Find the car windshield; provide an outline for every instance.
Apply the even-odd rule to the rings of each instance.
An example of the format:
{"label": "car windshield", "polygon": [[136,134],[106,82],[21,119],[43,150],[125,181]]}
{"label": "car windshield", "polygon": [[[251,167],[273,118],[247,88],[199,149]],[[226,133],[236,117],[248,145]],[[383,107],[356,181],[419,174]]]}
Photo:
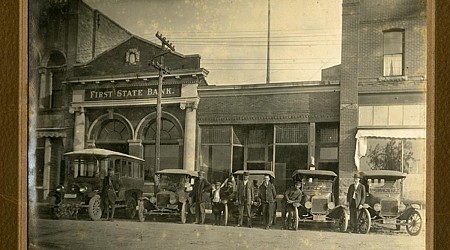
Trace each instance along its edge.
{"label": "car windshield", "polygon": [[189,184],[189,177],[185,176],[186,175],[174,174],[161,174],[159,177],[159,189],[162,190],[168,190],[175,191],[180,188],[182,188]]}
{"label": "car windshield", "polygon": [[400,179],[396,180],[374,179],[368,179],[369,191],[371,193],[399,193],[400,191],[401,185],[401,181]]}
{"label": "car windshield", "polygon": [[93,178],[98,177],[102,178],[107,174],[107,170],[110,162],[106,160],[99,160],[95,158],[91,157],[85,157],[81,158],[75,158],[70,161],[71,174],[72,172],[74,178],[84,177]]}
{"label": "car windshield", "polygon": [[305,192],[314,192],[327,193],[331,193],[332,191],[333,182],[330,180],[326,180],[315,178],[307,178],[302,180],[303,185],[303,189],[301,189]]}

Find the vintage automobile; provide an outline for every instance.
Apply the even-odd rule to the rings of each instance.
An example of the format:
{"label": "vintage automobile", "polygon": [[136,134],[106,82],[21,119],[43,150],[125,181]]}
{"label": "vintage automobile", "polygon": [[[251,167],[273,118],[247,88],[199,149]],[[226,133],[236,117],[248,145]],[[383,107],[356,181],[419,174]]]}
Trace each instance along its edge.
{"label": "vintage automobile", "polygon": [[361,182],[366,188],[366,197],[363,212],[361,212],[358,222],[359,231],[362,233],[368,233],[371,227],[372,223],[379,225],[395,225],[397,230],[400,230],[401,226],[405,226],[408,233],[414,236],[420,233],[422,226],[422,216],[420,212],[421,205],[403,200],[403,181],[407,175],[399,171],[385,170],[373,170],[361,172]]}
{"label": "vintage automobile", "polygon": [[188,170],[178,169],[166,169],[156,172],[155,181],[155,194],[148,197],[142,197],[138,202],[138,217],[141,222],[145,221],[145,215],[169,215],[180,216],[181,222],[186,223],[187,216],[189,213],[193,214],[193,204],[190,203],[189,193],[192,191],[195,179],[198,175],[197,172]]}
{"label": "vintage automobile", "polygon": [[126,215],[131,219],[135,217],[136,211],[137,199],[142,196],[142,190],[144,182],[143,167],[144,160],[137,157],[109,150],[96,148],[90,148],[66,153],[66,180],[64,185],[59,185],[50,195],[50,204],[52,216],[57,219],[63,216],[74,216],[77,218],[79,211],[87,209],[89,216],[92,220],[99,220],[102,215],[103,205],[101,201],[101,193],[103,178],[107,175],[108,169],[113,169],[121,184],[117,192],[116,208],[125,208]]}
{"label": "vintage automobile", "polygon": [[[258,196],[259,192],[259,187],[263,182],[265,174],[271,176],[271,182],[273,183],[275,176],[273,171],[265,170],[245,170],[245,171],[249,172],[249,183],[253,184],[255,198],[255,202],[252,206],[252,217],[258,217],[262,216],[261,202]],[[231,214],[237,218],[238,216],[238,211],[237,207],[234,203],[227,200],[222,200],[222,203],[224,203],[224,225],[227,225],[229,218],[229,214]],[[236,177],[236,180],[243,180],[244,170],[238,170],[232,174]],[[276,210],[275,208],[273,219],[275,224],[276,218]],[[276,197],[282,199],[282,196]]]}
{"label": "vintage automobile", "polygon": [[346,232],[347,230],[349,219],[349,213],[346,207],[341,205],[336,205],[336,201],[334,199],[334,192],[338,191],[333,189],[333,185],[337,176],[334,172],[325,170],[295,170],[292,175],[294,182],[298,181],[302,181],[302,189],[303,195],[302,202],[298,203],[294,203],[294,216],[293,227],[296,231],[300,222],[330,222],[336,224],[341,232]]}

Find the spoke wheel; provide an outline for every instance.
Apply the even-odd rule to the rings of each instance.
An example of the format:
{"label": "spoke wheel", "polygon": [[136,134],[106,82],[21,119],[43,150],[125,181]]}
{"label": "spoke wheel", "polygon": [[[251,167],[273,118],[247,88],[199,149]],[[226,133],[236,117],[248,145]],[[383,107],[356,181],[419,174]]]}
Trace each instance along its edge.
{"label": "spoke wheel", "polygon": [[367,209],[363,208],[362,210],[361,208],[360,214],[358,220],[358,226],[359,232],[363,234],[367,234],[369,232],[371,225],[371,217],[369,212]]}
{"label": "spoke wheel", "polygon": [[294,230],[298,230],[299,220],[299,212],[297,207],[294,207],[293,220],[293,228]]}
{"label": "spoke wheel", "polygon": [[338,225],[340,232],[346,232],[348,228],[349,215],[348,214],[345,210],[342,210],[341,214],[338,220]]}
{"label": "spoke wheel", "polygon": [[133,219],[135,217],[136,213],[136,200],[133,196],[129,196],[126,201],[126,206],[125,210],[126,214],[129,219]]}
{"label": "spoke wheel", "polygon": [[181,212],[181,223],[184,224],[186,223],[186,219],[187,215],[186,212],[187,214],[186,207],[187,205],[185,201],[182,205]]}
{"label": "spoke wheel", "polygon": [[419,234],[421,230],[422,224],[422,217],[418,211],[413,211],[409,216],[407,221],[406,228],[407,231],[410,235],[415,236]]}
{"label": "spoke wheel", "polygon": [[224,226],[227,226],[228,216],[228,204],[224,204]]}
{"label": "spoke wheel", "polygon": [[138,203],[138,217],[140,222],[144,222],[145,221],[144,206],[144,201],[142,200],[141,199]]}
{"label": "spoke wheel", "polygon": [[96,195],[89,200],[89,205],[88,210],[89,216],[92,220],[96,221],[100,219],[102,215],[101,203],[101,199],[99,195]]}

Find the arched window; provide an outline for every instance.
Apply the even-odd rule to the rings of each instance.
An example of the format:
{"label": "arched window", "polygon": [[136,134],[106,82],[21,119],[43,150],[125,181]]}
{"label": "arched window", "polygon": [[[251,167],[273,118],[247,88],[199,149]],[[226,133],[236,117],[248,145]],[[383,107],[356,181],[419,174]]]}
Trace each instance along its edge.
{"label": "arched window", "polygon": [[[182,156],[183,152],[182,137],[182,132],[180,127],[174,122],[163,117],[161,120],[161,132],[160,155],[160,170],[165,169],[171,169],[182,168]],[[152,120],[143,132],[144,155],[145,163],[145,180],[152,181],[153,179],[155,167],[155,157],[156,125],[156,121]]]}
{"label": "arched window", "polygon": [[64,105],[63,92],[63,83],[66,73],[66,60],[64,55],[61,52],[55,51],[50,55],[45,70],[41,72],[40,87],[39,93],[40,101],[40,108],[59,108]]}
{"label": "arched window", "polygon": [[131,132],[125,124],[119,120],[115,119],[111,119],[103,122],[99,133],[96,140],[96,147],[103,148],[111,150],[128,154],[128,142],[131,138]]}

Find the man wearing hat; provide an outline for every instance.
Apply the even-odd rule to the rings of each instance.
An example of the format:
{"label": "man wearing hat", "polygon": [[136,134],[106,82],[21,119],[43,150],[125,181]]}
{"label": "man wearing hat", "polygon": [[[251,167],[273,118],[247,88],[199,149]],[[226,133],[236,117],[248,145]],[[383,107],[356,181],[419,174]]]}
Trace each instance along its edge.
{"label": "man wearing hat", "polygon": [[362,209],[364,202],[365,204],[365,199],[366,193],[364,185],[360,183],[360,177],[359,173],[355,173],[354,176],[354,183],[350,185],[348,190],[347,197],[347,203],[349,204],[350,214],[350,221],[351,231],[354,233],[358,233],[358,226],[357,219],[359,216],[361,208]]}
{"label": "man wearing hat", "polygon": [[237,185],[236,202],[238,206],[239,215],[238,219],[238,223],[237,225],[238,227],[242,226],[243,223],[244,211],[247,217],[247,223],[248,227],[252,227],[251,214],[251,207],[254,201],[254,192],[252,183],[249,180],[249,173],[248,171],[244,171],[243,176],[243,180],[239,180]]}
{"label": "man wearing hat", "polygon": [[211,184],[204,178],[205,172],[203,171],[199,171],[198,173],[198,177],[194,185],[193,190],[190,195],[192,198],[192,200],[195,204],[196,219],[196,223],[204,224],[205,220],[205,203],[209,200],[209,196],[208,193],[212,191]]}
{"label": "man wearing hat", "polygon": [[[111,167],[109,170],[108,168],[108,175],[104,177],[103,182],[101,196],[104,206],[106,210],[106,220],[108,220],[113,221],[115,210],[115,202],[117,198],[116,193],[116,191],[118,191],[120,187],[120,182],[117,177],[118,176],[114,175],[114,171]],[[109,206],[111,206],[111,217],[109,220]]]}

